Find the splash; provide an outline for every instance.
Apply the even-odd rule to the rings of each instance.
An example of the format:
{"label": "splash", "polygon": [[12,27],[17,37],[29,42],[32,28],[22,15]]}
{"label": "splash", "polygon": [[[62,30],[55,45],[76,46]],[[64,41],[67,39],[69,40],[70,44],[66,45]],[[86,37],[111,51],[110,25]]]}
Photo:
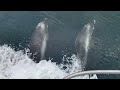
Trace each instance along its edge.
{"label": "splash", "polygon": [[[63,58],[63,63],[65,60],[70,62],[71,64],[67,63],[69,64],[60,63],[62,64],[58,65],[54,62],[53,62],[50,60],[46,61],[48,60],[42,60],[38,63],[36,63],[31,59],[29,57],[29,53],[28,55],[29,49],[25,49],[25,52],[21,51],[23,50],[15,51],[14,49],[7,45],[4,45],[0,46],[0,78],[3,79],[61,79],[68,75],[69,74],[70,74],[76,71],[80,65],[78,64],[78,60],[75,54],[74,54],[70,57],[65,57],[65,54]],[[98,77],[95,75],[91,77],[88,75],[84,75],[86,76],[81,76],[76,78],[76,79],[80,78],[78,79],[95,79]],[[62,67],[66,66],[66,69],[65,69]]]}

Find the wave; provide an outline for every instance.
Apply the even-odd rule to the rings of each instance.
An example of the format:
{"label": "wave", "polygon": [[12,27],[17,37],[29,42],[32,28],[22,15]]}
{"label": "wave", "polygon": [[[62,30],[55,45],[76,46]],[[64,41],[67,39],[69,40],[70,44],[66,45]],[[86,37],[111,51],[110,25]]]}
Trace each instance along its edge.
{"label": "wave", "polygon": [[[70,57],[66,57],[66,55],[63,56],[62,63],[60,64],[56,64],[56,62],[52,62],[52,59],[46,60],[42,60],[38,63],[36,63],[31,59],[29,57],[30,53],[28,53],[29,51],[29,49],[25,49],[25,53],[23,50],[14,51],[16,50],[10,46],[9,47],[6,43],[5,45],[0,46],[0,77],[2,79],[61,79],[70,74],[78,70],[78,69],[81,70],[81,65],[78,65],[78,60],[75,54],[74,54]],[[97,77],[98,76],[94,75],[90,77],[89,75],[87,75],[83,76],[77,77],[77,79],[97,79]],[[66,60],[67,64],[64,63]],[[67,68],[64,68],[65,67]]]}

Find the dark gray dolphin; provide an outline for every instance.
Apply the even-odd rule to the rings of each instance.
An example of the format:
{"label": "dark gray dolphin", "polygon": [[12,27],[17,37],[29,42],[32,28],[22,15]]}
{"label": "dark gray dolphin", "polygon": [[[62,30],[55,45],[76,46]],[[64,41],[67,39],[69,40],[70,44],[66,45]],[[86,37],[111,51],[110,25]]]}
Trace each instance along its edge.
{"label": "dark gray dolphin", "polygon": [[75,42],[75,46],[77,54],[77,57],[79,60],[83,69],[84,69],[87,62],[87,57],[88,51],[90,47],[89,48],[91,37],[92,39],[92,36],[94,28],[95,20],[94,21],[94,22],[89,23],[85,25],[81,31],[79,33],[77,37]]}
{"label": "dark gray dolphin", "polygon": [[30,52],[32,53],[31,58],[35,58],[33,59],[38,62],[43,59],[44,59],[46,49],[48,40],[48,22],[46,17],[42,22],[38,23],[37,27],[36,25],[36,30],[33,32],[30,45]]}

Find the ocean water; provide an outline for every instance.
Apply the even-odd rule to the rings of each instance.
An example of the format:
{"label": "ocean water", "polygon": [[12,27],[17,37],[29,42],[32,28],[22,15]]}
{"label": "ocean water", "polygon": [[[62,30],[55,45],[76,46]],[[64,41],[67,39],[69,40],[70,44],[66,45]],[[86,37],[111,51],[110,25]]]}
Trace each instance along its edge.
{"label": "ocean water", "polygon": [[[88,54],[86,69],[89,70],[119,70],[120,68],[120,58],[119,60],[120,54],[120,26],[119,22],[120,20],[120,12],[118,11],[0,11],[0,78],[33,78],[58,79],[64,78],[65,76],[78,70],[79,69],[80,70],[81,65],[78,65],[78,61],[76,57],[75,46],[75,41],[77,36],[80,31],[84,26],[86,24],[93,20],[96,20],[95,29],[93,33],[93,35],[90,47]],[[36,25],[46,17],[48,18],[49,32],[49,36],[48,46],[46,52],[46,58],[38,63],[33,62],[29,57],[28,53],[29,51],[28,47],[31,37],[32,34],[35,29]],[[94,75],[93,77],[89,77],[89,75],[84,75],[86,76],[78,77],[79,78],[102,78],[112,79],[115,78],[115,79],[120,78],[120,76],[118,75]]]}

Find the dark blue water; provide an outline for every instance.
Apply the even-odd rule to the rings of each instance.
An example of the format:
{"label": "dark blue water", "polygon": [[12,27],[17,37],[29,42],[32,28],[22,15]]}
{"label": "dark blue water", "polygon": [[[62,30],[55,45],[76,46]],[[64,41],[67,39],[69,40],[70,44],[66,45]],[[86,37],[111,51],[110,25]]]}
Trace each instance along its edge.
{"label": "dark blue water", "polygon": [[[84,25],[95,19],[96,21],[95,29],[93,35],[91,47],[88,54],[88,58],[87,67],[86,65],[87,70],[98,70],[100,69],[105,70],[116,69],[120,70],[120,34],[120,12],[118,11],[47,11],[0,11],[0,45],[7,44],[11,46],[16,48],[16,50],[23,50],[28,47],[31,37],[32,34],[35,29],[36,25],[46,17],[48,18],[49,30],[49,40],[47,49],[46,54],[46,59],[51,58],[53,58],[53,61],[59,63],[61,62],[63,55],[71,56],[74,52],[76,54],[74,45],[77,35]],[[120,78],[120,76],[118,75],[100,75],[97,77],[102,78]]]}

